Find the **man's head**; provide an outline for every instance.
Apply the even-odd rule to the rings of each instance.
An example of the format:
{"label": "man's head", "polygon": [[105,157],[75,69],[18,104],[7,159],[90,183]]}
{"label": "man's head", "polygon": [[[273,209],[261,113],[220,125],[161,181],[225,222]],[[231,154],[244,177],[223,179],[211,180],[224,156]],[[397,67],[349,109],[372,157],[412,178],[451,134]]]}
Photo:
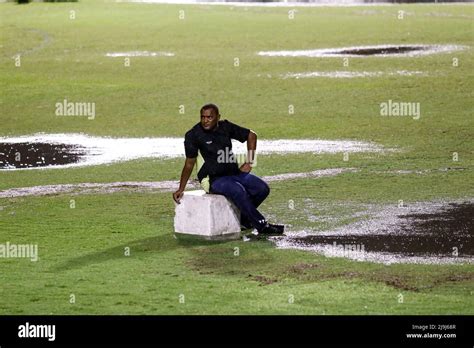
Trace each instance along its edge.
{"label": "man's head", "polygon": [[201,108],[200,112],[201,122],[201,126],[206,130],[213,130],[216,126],[220,118],[219,108],[214,104],[206,104]]}

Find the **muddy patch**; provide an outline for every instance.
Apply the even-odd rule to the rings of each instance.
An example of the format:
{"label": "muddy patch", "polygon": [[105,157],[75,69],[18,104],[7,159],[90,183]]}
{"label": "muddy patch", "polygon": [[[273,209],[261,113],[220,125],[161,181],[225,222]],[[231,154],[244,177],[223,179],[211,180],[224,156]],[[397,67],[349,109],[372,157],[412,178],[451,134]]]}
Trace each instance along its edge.
{"label": "muddy patch", "polygon": [[259,283],[260,286],[265,285],[270,285],[279,281],[278,280],[277,278],[271,278],[264,276],[256,275],[254,276],[250,274],[249,273],[248,277],[253,280]]}
{"label": "muddy patch", "polygon": [[[169,158],[184,157],[184,147],[183,138],[170,138],[166,137],[156,138],[120,138],[94,137],[82,134],[41,134],[27,136],[0,138],[0,145],[5,147],[25,143],[43,144],[47,147],[56,148],[55,146],[80,149],[80,161],[72,161],[67,163],[34,167],[16,166],[0,167],[2,169],[20,170],[25,169],[60,168],[78,166],[99,165],[144,158]],[[258,147],[258,154],[263,155],[267,154],[308,153],[320,154],[325,153],[386,152],[394,149],[386,149],[380,145],[369,142],[346,140],[296,139],[280,139],[276,140],[259,140]],[[246,153],[246,145],[236,141],[232,141],[233,151],[236,155],[242,155]]]}
{"label": "muddy patch", "polygon": [[81,157],[85,155],[85,151],[82,147],[66,144],[33,143],[27,142],[22,143],[0,143],[0,169],[19,169],[63,165],[80,162]]}
{"label": "muddy patch", "polygon": [[412,57],[451,52],[467,49],[467,46],[453,45],[396,45],[390,45],[359,46],[336,48],[331,48],[308,50],[294,50],[272,51],[261,51],[256,54],[260,56],[279,57],[318,57],[322,58],[327,57]]}
{"label": "muddy patch", "polygon": [[369,219],[344,226],[331,231],[289,233],[289,236],[273,238],[277,246],[283,248],[293,248],[317,252],[332,257],[345,257],[360,261],[368,261],[386,263],[474,263],[474,223],[472,217],[474,213],[474,200],[460,202],[444,203],[417,203],[407,207],[394,208],[386,207],[382,209]]}

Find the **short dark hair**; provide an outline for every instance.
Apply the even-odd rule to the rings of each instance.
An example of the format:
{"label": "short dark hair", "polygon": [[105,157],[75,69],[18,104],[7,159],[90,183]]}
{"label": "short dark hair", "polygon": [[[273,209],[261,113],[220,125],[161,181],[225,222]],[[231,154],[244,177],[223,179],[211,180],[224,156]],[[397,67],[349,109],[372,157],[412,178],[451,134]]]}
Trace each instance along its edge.
{"label": "short dark hair", "polygon": [[200,115],[201,115],[203,111],[209,109],[213,109],[217,116],[218,114],[219,116],[219,110],[218,106],[212,103],[208,103],[203,106],[202,107],[200,111]]}

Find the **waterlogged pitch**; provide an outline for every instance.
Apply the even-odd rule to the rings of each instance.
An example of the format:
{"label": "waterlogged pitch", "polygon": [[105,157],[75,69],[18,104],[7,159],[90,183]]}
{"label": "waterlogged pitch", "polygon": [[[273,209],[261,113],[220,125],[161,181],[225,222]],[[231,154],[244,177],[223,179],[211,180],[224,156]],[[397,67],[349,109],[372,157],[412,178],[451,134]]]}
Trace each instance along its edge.
{"label": "waterlogged pitch", "polygon": [[[0,314],[474,314],[473,169],[473,112],[474,63],[472,26],[474,7],[468,4],[299,7],[180,5],[85,0],[77,3],[0,4],[0,98]],[[233,242],[175,238],[173,224],[175,208],[170,193],[176,190],[184,159],[183,134],[199,121],[199,108],[208,101],[218,104],[223,118],[256,131],[258,163],[252,170],[269,184],[271,192],[260,208],[269,220],[286,225],[284,237],[254,238],[250,232]],[[40,336],[36,328],[24,326],[24,335]],[[197,182],[191,181],[187,189],[198,189]]]}

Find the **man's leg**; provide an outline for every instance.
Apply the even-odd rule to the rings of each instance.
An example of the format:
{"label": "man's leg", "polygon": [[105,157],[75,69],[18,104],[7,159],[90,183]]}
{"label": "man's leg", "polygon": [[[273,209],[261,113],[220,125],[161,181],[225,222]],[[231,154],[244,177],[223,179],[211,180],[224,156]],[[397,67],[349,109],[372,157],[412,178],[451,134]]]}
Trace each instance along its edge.
{"label": "man's leg", "polygon": [[241,214],[245,216],[258,231],[261,231],[267,224],[265,219],[261,213],[257,210],[248,193],[245,187],[238,181],[237,176],[223,176],[214,180],[211,186],[211,193],[222,194],[228,198],[238,207],[241,212]]}
{"label": "man's leg", "polygon": [[[256,176],[252,174],[248,173],[240,173],[237,177],[239,182],[244,186],[252,202],[256,208],[264,201],[269,194],[270,190],[269,186],[263,180]],[[251,224],[249,219],[241,212],[241,223],[244,228],[251,228]]]}
{"label": "man's leg", "polygon": [[241,173],[237,176],[239,182],[244,186],[252,201],[257,208],[268,196],[270,192],[270,189],[267,183],[260,178],[250,173]]}

